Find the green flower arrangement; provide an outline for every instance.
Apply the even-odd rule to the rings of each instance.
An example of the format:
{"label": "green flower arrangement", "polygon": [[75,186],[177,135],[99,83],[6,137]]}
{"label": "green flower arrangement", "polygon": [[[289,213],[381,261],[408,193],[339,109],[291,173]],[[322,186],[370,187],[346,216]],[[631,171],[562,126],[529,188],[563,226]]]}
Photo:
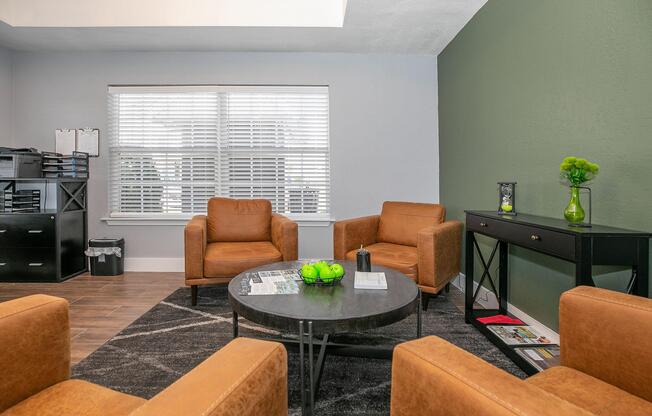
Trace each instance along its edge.
{"label": "green flower arrangement", "polygon": [[591,181],[598,173],[600,168],[598,164],[589,161],[585,159],[569,156],[564,159],[560,166],[560,172],[562,180],[566,182],[569,185],[575,187],[579,186],[584,183]]}

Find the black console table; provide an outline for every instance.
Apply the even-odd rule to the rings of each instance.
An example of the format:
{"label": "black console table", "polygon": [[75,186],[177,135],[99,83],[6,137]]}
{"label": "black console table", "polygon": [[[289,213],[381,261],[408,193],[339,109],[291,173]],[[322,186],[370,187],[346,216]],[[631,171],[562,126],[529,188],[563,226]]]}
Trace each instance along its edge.
{"label": "black console table", "polygon": [[[493,342],[529,374],[536,372],[532,366],[494,336],[475,318],[497,314],[507,314],[508,292],[508,245],[512,244],[571,262],[575,264],[575,286],[586,285],[595,286],[592,276],[592,265],[628,266],[633,270],[627,288],[628,293],[648,297],[649,245],[650,233],[597,225],[587,228],[569,227],[565,220],[524,214],[514,216],[500,215],[493,211],[466,211],[465,282],[465,316],[466,322],[474,325],[489,337]],[[474,287],[474,260],[476,251],[481,262],[483,270],[478,289],[485,281],[498,299],[499,308],[492,310],[472,308],[479,292]],[[498,240],[487,260],[481,253],[475,238],[476,233]],[[498,253],[498,289],[489,268]]]}

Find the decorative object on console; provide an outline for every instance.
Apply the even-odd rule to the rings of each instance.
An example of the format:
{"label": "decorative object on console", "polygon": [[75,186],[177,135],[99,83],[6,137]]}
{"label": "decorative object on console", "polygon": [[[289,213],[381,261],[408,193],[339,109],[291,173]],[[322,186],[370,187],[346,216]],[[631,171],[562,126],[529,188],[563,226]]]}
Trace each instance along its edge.
{"label": "decorative object on console", "polygon": [[499,188],[499,202],[498,213],[505,215],[516,215],[515,198],[515,190],[516,182],[498,182]]}
{"label": "decorative object on console", "polygon": [[563,159],[560,168],[560,173],[563,183],[570,186],[571,197],[568,205],[564,211],[564,215],[570,226],[583,227],[590,227],[590,219],[588,224],[584,224],[585,212],[581,205],[580,194],[580,189],[586,189],[589,193],[589,212],[591,207],[591,189],[582,185],[593,180],[598,173],[600,166],[585,159],[570,156]]}

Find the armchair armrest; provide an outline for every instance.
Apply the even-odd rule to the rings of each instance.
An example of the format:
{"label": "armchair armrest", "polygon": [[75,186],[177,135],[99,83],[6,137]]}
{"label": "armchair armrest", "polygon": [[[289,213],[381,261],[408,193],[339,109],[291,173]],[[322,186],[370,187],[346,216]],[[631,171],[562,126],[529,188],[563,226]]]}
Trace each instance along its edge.
{"label": "armchair armrest", "polygon": [[168,415],[203,416],[246,416],[250,415],[287,416],[288,412],[287,371],[287,353],[282,344],[238,337],[183,377],[151,399],[141,407],[132,412],[132,416],[164,416]]}
{"label": "armchair armrest", "polygon": [[420,230],[417,237],[418,261],[418,283],[422,289],[436,293],[451,280],[458,275],[460,271],[462,234],[463,226],[460,221],[447,221],[440,224]]}
{"label": "armchair armrest", "polygon": [[652,401],[652,361],[649,356],[652,349],[652,300],[645,298],[587,286],[580,286],[563,293],[560,300],[560,338],[561,364],[576,369],[649,401]]}
{"label": "armchair armrest", "polygon": [[298,228],[297,223],[282,215],[274,213],[271,219],[271,234],[272,242],[282,254],[284,261],[293,261],[298,259]]}
{"label": "armchair armrest", "polygon": [[589,415],[587,412],[522,380],[439,338],[431,336],[401,344],[395,348],[393,355],[391,394],[391,416],[433,415],[518,416],[534,415],[538,416]]}
{"label": "armchair armrest", "polygon": [[203,278],[203,262],[207,241],[207,224],[205,215],[195,215],[186,225],[184,231],[185,271],[185,275],[186,279]]}
{"label": "armchair armrest", "polygon": [[378,215],[363,217],[339,221],[335,222],[333,229],[334,253],[334,258],[338,260],[344,260],[346,257],[346,253],[363,245],[365,246],[376,243],[380,216]]}
{"label": "armchair armrest", "polygon": [[37,393],[46,388],[69,378],[70,374],[70,336],[68,310],[68,302],[64,299],[43,295],[33,295],[18,299],[0,303],[0,391],[0,413],[19,402]]}

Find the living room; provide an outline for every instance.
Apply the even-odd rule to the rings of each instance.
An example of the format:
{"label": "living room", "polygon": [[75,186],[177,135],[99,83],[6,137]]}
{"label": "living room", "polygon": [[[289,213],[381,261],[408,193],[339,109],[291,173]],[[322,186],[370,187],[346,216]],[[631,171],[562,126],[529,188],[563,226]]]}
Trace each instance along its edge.
{"label": "living room", "polygon": [[652,190],[646,174],[652,152],[648,135],[652,128],[652,3],[647,0],[414,0],[142,1],[0,1],[0,182],[3,192],[0,220],[0,358],[0,414],[15,415],[237,415],[385,415],[652,414],[651,305],[648,280],[650,223],[645,214]]}

